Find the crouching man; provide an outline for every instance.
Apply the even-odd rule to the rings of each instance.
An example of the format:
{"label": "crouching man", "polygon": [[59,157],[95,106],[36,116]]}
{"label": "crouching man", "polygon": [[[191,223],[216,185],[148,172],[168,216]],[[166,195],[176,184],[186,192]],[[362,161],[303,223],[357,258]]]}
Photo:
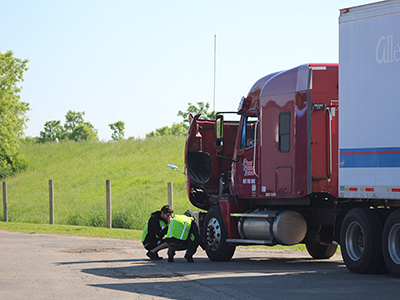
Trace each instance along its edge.
{"label": "crouching man", "polygon": [[142,242],[144,246],[148,251],[146,254],[150,259],[155,260],[159,260],[163,258],[157,255],[159,250],[167,248],[168,246],[164,238],[163,238],[167,232],[169,223],[172,215],[173,211],[168,205],[164,205],[160,211],[156,211],[151,214],[149,219],[144,228],[142,236]]}
{"label": "crouching man", "polygon": [[210,246],[207,246],[200,236],[197,224],[194,221],[194,213],[188,209],[183,215],[176,215],[170,222],[168,227],[168,231],[166,237],[166,241],[168,245],[168,262],[174,262],[175,252],[181,250],[187,250],[185,255],[185,259],[189,262],[194,262],[193,256],[196,252],[199,245],[201,246],[203,250],[209,250]]}

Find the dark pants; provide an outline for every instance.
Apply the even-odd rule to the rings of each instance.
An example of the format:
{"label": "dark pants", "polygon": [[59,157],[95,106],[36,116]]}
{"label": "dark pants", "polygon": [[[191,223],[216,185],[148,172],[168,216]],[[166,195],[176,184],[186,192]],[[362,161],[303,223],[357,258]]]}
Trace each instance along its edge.
{"label": "dark pants", "polygon": [[165,239],[160,239],[162,240],[152,240],[145,244],[144,242],[144,247],[145,249],[150,251],[151,250],[155,248],[166,241]]}
{"label": "dark pants", "polygon": [[198,243],[189,239],[188,240],[180,242],[174,242],[172,243],[168,242],[168,256],[171,257],[175,256],[175,252],[178,251],[183,250],[187,250],[186,252],[186,256],[192,257],[196,252],[198,247]]}

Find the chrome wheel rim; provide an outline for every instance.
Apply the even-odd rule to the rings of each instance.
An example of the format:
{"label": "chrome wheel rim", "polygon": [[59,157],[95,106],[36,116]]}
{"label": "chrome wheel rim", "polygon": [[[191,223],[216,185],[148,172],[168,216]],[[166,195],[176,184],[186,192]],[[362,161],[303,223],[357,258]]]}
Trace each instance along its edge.
{"label": "chrome wheel rim", "polygon": [[211,246],[211,250],[215,251],[216,250],[217,250],[221,242],[221,227],[217,219],[213,217],[209,221],[207,227],[206,234],[207,244]]}
{"label": "chrome wheel rim", "polygon": [[394,263],[399,264],[400,264],[400,223],[397,223],[392,226],[389,232],[388,239],[388,250],[391,258]]}
{"label": "chrome wheel rim", "polygon": [[364,231],[363,230],[359,223],[355,221],[354,221],[349,224],[349,225],[346,231],[345,242],[345,246],[347,250],[349,257],[354,261],[356,261],[360,259],[363,253],[365,245]]}

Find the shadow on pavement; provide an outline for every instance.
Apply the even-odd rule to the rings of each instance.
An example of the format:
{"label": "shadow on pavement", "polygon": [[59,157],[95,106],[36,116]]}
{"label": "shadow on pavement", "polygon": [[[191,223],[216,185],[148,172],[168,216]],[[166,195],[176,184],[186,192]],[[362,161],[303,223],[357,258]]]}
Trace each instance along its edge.
{"label": "shadow on pavement", "polygon": [[[310,299],[324,297],[324,299],[335,299],[339,297],[346,299],[360,299],[360,296],[366,293],[365,289],[348,283],[347,277],[365,279],[362,275],[352,274],[347,270],[342,262],[330,260],[319,260],[299,258],[253,258],[237,258],[227,262],[212,262],[205,258],[195,258],[195,263],[189,264],[182,258],[176,258],[174,263],[169,263],[165,261],[133,260],[133,266],[92,268],[82,269],[83,273],[120,280],[120,283],[93,284],[91,286],[115,290],[176,299],[244,299],[265,299],[271,296],[283,299]],[[330,293],[336,296],[333,298],[327,297]],[[182,294],[172,292],[182,290]],[[185,291],[192,291],[189,296]]]}
{"label": "shadow on pavement", "polygon": [[103,263],[120,263],[139,262],[145,261],[142,259],[125,259],[123,260],[106,260],[88,261],[82,261],[64,262],[55,263],[58,265],[68,265],[80,264],[84,264]]}

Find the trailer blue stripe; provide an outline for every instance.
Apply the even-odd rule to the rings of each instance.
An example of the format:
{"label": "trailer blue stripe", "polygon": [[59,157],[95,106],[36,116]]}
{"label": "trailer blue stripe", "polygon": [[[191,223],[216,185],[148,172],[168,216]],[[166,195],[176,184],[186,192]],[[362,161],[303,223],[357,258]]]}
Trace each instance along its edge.
{"label": "trailer blue stripe", "polygon": [[395,168],[400,167],[400,147],[388,147],[386,148],[359,148],[345,149],[347,148],[340,149],[340,167],[343,168]]}

